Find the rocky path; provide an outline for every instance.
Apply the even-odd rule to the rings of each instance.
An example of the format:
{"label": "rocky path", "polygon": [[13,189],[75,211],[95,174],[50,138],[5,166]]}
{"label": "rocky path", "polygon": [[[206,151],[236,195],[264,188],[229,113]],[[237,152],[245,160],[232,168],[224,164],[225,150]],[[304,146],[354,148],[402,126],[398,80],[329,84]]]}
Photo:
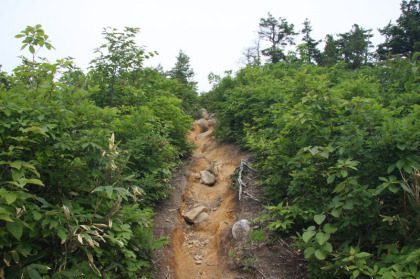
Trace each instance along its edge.
{"label": "rocky path", "polygon": [[[172,183],[174,188],[169,199],[156,208],[155,225],[154,231],[155,237],[170,236],[169,243],[165,245],[163,250],[155,251],[153,263],[155,271],[154,278],[181,279],[258,279],[262,278],[279,279],[288,279],[305,278],[305,272],[300,254],[293,250],[285,241],[281,240],[270,244],[266,241],[258,242],[247,242],[247,230],[251,229],[247,220],[252,220],[259,215],[262,208],[260,201],[263,195],[252,179],[252,175],[247,175],[246,180],[247,188],[243,191],[242,199],[238,201],[237,185],[232,185],[231,177],[243,159],[250,157],[249,153],[242,151],[233,145],[216,142],[213,133],[215,121],[207,118],[204,112],[203,118],[194,122],[194,127],[189,136],[189,140],[196,144],[196,149],[190,159],[178,173]],[[260,229],[263,224],[253,224],[253,229]],[[235,252],[229,256],[229,251]]]}
{"label": "rocky path", "polygon": [[[232,188],[230,177],[242,160],[249,156],[231,145],[216,143],[213,134],[214,127],[208,124],[207,118],[196,121],[194,127],[189,136],[189,140],[197,146],[185,172],[186,181],[181,178],[178,184],[179,207],[166,215],[167,230],[161,231],[164,233],[173,230],[170,244],[166,250],[167,254],[161,256],[167,259],[167,271],[161,270],[161,275],[166,272],[167,278],[236,278],[237,275],[226,269],[229,259],[225,247],[221,247],[221,241],[223,233],[230,232],[230,228],[235,221],[234,209],[236,193]],[[177,200],[173,200],[169,203],[177,204]]]}
{"label": "rocky path", "polygon": [[234,173],[235,169],[247,155],[241,154],[234,148],[228,145],[220,145],[214,142],[212,125],[208,128],[203,118],[200,125],[196,124],[190,135],[190,140],[197,144],[189,169],[190,173],[187,186],[179,212],[180,225],[176,228],[173,238],[174,260],[174,267],[176,278],[235,278],[236,274],[231,274],[226,268],[228,260],[227,255],[223,255],[220,245],[223,232],[227,230],[235,221],[233,209],[236,195],[231,186],[230,176]]}

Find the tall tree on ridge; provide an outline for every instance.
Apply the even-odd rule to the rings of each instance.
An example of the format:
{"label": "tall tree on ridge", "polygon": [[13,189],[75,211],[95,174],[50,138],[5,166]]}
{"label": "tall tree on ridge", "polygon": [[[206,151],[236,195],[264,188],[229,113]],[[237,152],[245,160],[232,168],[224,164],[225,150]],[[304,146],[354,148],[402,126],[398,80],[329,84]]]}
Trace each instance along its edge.
{"label": "tall tree on ridge", "polygon": [[371,29],[366,30],[358,25],[359,24],[354,24],[351,30],[345,33],[339,34],[339,38],[338,42],[340,51],[344,60],[350,68],[355,69],[360,67],[363,65],[367,65],[369,60],[372,55],[368,50],[373,46],[370,40],[373,36],[371,33]]}
{"label": "tall tree on ridge", "polygon": [[382,44],[380,44],[377,51],[380,59],[385,59],[387,54],[396,54],[408,57],[412,56],[414,52],[420,51],[420,0],[411,0],[408,2],[404,0],[401,5],[401,9],[402,13],[395,24],[390,23],[382,29],[379,29],[380,33],[386,37],[386,41]]}
{"label": "tall tree on ridge", "polygon": [[181,50],[176,58],[177,60],[174,66],[167,74],[170,78],[178,81],[178,86],[174,88],[172,93],[182,100],[182,106],[185,112],[190,115],[194,114],[195,111],[197,111],[196,104],[197,106],[197,82],[193,81],[193,78],[195,74],[190,64],[190,57]]}
{"label": "tall tree on ridge", "polygon": [[294,46],[294,36],[298,34],[294,32],[294,24],[288,24],[286,19],[280,17],[278,20],[271,15],[271,13],[268,13],[268,18],[261,18],[259,25],[259,34],[260,38],[267,40],[271,43],[271,47],[262,50],[262,54],[269,57],[271,63],[277,63],[285,59],[284,48],[289,44]]}
{"label": "tall tree on ridge", "polygon": [[327,66],[332,66],[336,64],[340,59],[340,54],[338,46],[338,41],[334,39],[334,35],[328,34],[325,39],[325,44],[324,51],[321,53],[320,58],[319,65],[329,67]]}
{"label": "tall tree on ridge", "polygon": [[319,62],[320,58],[320,52],[317,48],[317,46],[320,42],[313,39],[310,34],[312,32],[312,28],[311,23],[307,17],[303,23],[304,27],[301,31],[302,36],[303,34],[303,39],[302,39],[307,47],[307,57],[308,61],[306,62],[310,63],[313,61]]}
{"label": "tall tree on ridge", "polygon": [[174,67],[168,72],[168,76],[173,79],[177,79],[180,83],[191,86],[194,88],[196,86],[196,82],[193,82],[193,78],[195,74],[190,64],[190,57],[187,55],[181,50],[180,50],[178,55],[176,58],[177,60]]}

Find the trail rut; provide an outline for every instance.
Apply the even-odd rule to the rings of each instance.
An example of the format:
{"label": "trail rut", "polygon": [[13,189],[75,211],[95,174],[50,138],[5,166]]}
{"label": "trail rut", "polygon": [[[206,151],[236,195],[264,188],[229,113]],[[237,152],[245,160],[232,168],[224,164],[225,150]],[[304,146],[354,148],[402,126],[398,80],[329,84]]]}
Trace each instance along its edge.
{"label": "trail rut", "polygon": [[[217,143],[213,135],[214,128],[196,124],[189,134],[189,140],[197,146],[188,165],[185,170],[184,177],[179,180],[178,200],[172,200],[172,204],[178,204],[179,208],[171,210],[174,212],[167,212],[166,221],[167,229],[162,231],[162,235],[172,229],[170,243],[165,250],[166,255],[162,255],[166,260],[166,270],[161,270],[167,278],[198,278],[202,279],[211,278],[236,278],[237,274],[227,268],[229,260],[226,249],[221,244],[222,234],[236,222],[234,210],[236,193],[232,188],[230,177],[235,171],[241,160],[247,158],[248,154],[240,151],[233,145]],[[193,223],[187,222],[182,215],[199,206],[205,207],[205,214],[200,215]],[[212,187],[200,183],[199,172],[205,170],[215,174],[216,182]]]}

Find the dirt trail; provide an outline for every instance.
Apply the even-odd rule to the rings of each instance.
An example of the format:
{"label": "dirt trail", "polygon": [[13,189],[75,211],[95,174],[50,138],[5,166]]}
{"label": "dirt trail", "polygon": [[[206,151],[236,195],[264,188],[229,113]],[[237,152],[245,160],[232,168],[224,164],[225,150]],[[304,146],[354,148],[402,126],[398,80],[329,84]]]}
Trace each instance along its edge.
{"label": "dirt trail", "polygon": [[[259,215],[262,208],[260,201],[263,197],[260,189],[256,186],[255,179],[250,173],[245,177],[246,189],[243,193],[242,200],[238,202],[237,193],[232,186],[231,177],[242,160],[251,156],[233,145],[215,142],[212,125],[208,125],[212,120],[199,119],[195,124],[189,135],[189,140],[198,146],[187,163],[179,170],[171,183],[174,187],[169,199],[159,205],[156,209],[154,233],[155,237],[170,236],[169,243],[165,245],[163,250],[155,251],[153,263],[154,269],[154,278],[179,279],[235,279],[240,278],[255,279],[259,278],[288,279],[305,278],[305,271],[301,255],[291,249],[289,245],[283,240],[269,244],[267,241],[249,244],[234,239],[231,232],[232,225],[240,219],[252,220]],[[216,183],[210,187],[201,182],[200,171],[208,171],[216,176]],[[249,260],[251,270],[244,271],[244,264],[240,259]],[[234,258],[228,255],[230,249],[239,252]],[[200,207],[202,209],[195,214],[190,214]],[[193,215],[193,220],[187,221]]]}
{"label": "dirt trail", "polygon": [[[213,126],[208,126],[208,120],[200,119],[189,134],[189,140],[197,146],[190,160],[175,183],[175,188],[170,200],[157,209],[155,236],[171,235],[170,243],[156,257],[157,278],[175,278],[179,279],[198,278],[202,279],[213,278],[236,278],[237,274],[227,268],[229,260],[226,249],[221,243],[223,233],[229,232],[230,227],[236,222],[234,209],[236,200],[236,191],[232,189],[231,176],[235,171],[241,160],[246,158],[250,155],[242,152],[236,146],[214,142]],[[208,186],[200,182],[200,171],[206,170],[215,175],[216,181],[214,185]],[[183,215],[200,206],[205,208],[204,212],[191,223],[186,221]]]}
{"label": "dirt trail", "polygon": [[[204,131],[201,126],[196,124],[189,137],[190,141],[197,145],[189,167],[190,174],[184,196],[181,203],[178,216],[179,225],[175,230],[172,240],[172,247],[174,252],[173,263],[176,278],[235,278],[237,274],[232,274],[227,268],[228,259],[221,252],[220,242],[223,232],[236,221],[233,210],[236,194],[231,188],[230,176],[232,175],[242,159],[246,158],[246,154],[239,153],[233,146],[214,143],[213,128],[210,126],[208,131]],[[204,206],[207,210],[208,219],[195,224],[191,224],[185,221],[182,214],[198,206]],[[204,170],[208,170],[216,176],[216,183],[212,186],[201,184],[197,174]]]}

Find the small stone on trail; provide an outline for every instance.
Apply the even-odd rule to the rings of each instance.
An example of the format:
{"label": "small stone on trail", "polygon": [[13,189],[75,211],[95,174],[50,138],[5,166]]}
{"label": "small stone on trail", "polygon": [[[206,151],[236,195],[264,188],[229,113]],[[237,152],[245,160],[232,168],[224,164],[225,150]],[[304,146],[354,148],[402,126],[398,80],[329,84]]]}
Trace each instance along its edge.
{"label": "small stone on trail", "polygon": [[202,108],[204,109],[201,109],[201,113],[203,118],[207,120],[211,119],[210,118],[210,116],[206,109]]}
{"label": "small stone on trail", "polygon": [[200,140],[201,138],[211,136],[213,134],[213,130],[209,130],[209,131],[204,132],[198,135],[196,139],[196,140]]}
{"label": "small stone on trail", "polygon": [[216,179],[214,175],[208,171],[206,170],[202,171],[200,171],[201,178],[200,183],[210,186],[214,185],[216,183]]}
{"label": "small stone on trail", "polygon": [[191,176],[196,179],[200,179],[201,177],[202,176],[198,173],[192,173]]}
{"label": "small stone on trail", "polygon": [[246,237],[248,233],[251,229],[250,223],[249,221],[245,219],[241,219],[241,220],[235,223],[232,227],[232,234],[234,239],[237,240],[245,240]]}
{"label": "small stone on trail", "polygon": [[207,211],[207,208],[203,206],[199,206],[190,210],[182,215],[185,220],[191,223],[194,223],[195,220],[202,212]]}
{"label": "small stone on trail", "polygon": [[207,213],[203,212],[199,214],[194,221],[194,223],[198,223],[197,224],[205,221],[209,219],[209,217]]}
{"label": "small stone on trail", "polygon": [[201,118],[201,119],[194,121],[193,125],[198,125],[202,130],[200,131],[205,132],[207,131],[209,127],[208,122],[206,119]]}

